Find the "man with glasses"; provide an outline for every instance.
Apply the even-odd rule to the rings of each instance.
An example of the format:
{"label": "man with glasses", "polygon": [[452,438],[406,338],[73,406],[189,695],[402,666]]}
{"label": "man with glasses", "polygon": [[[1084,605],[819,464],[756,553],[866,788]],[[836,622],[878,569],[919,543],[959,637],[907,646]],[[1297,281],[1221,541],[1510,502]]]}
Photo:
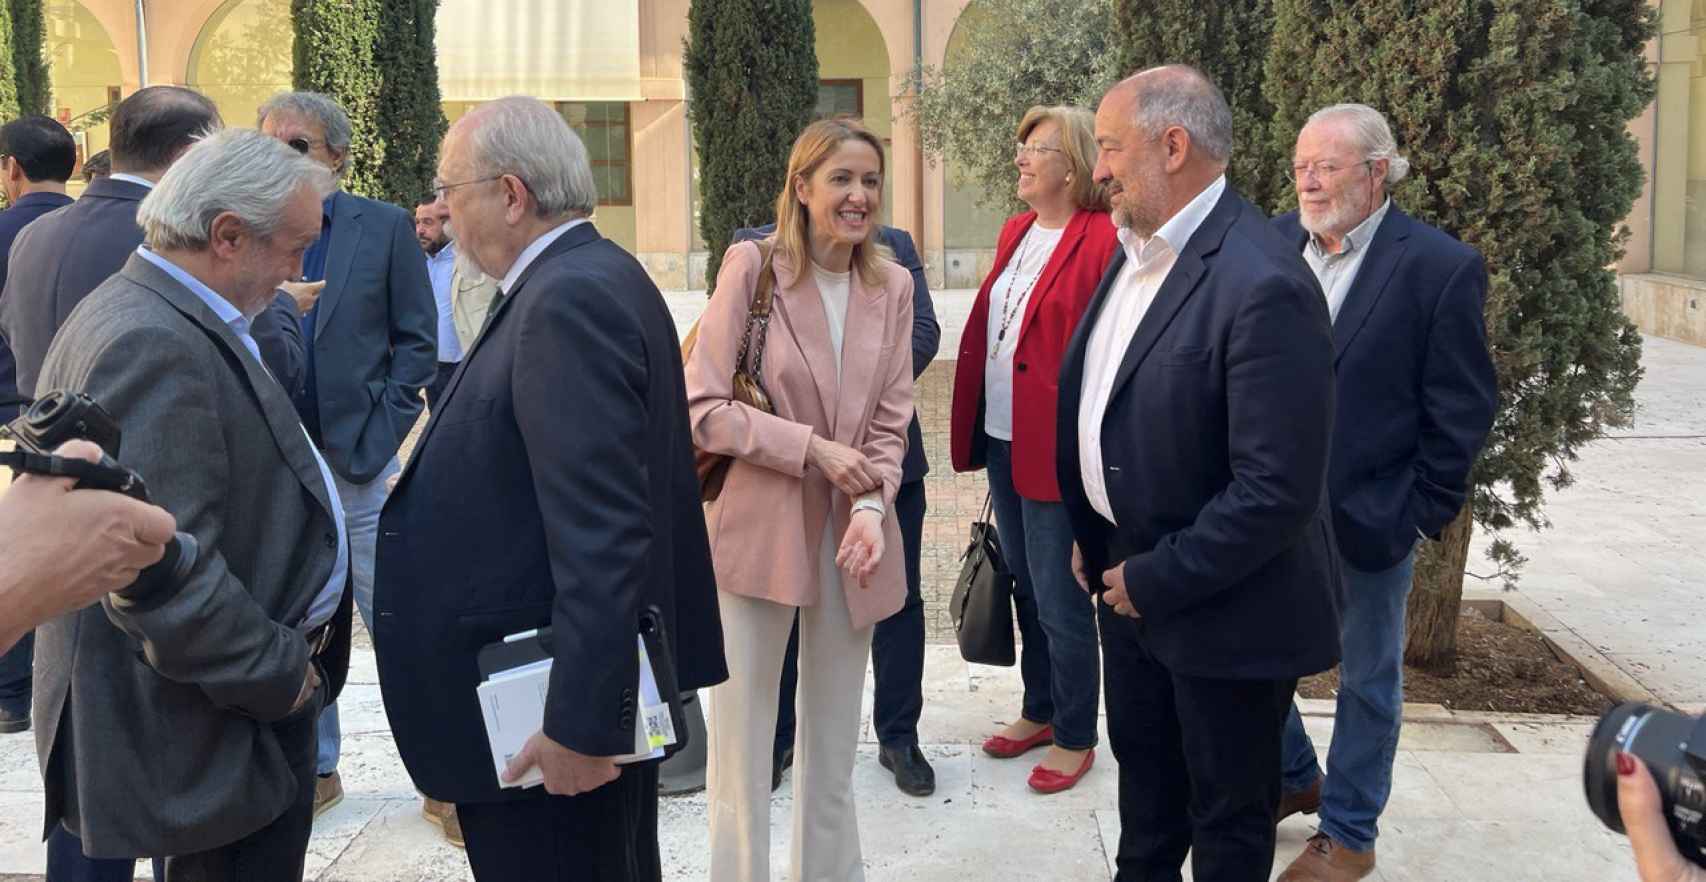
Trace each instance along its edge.
{"label": "man with glasses", "polygon": [[1278,817],[1320,811],[1320,830],[1279,878],[1285,882],[1349,882],[1373,872],[1377,820],[1389,795],[1400,728],[1405,611],[1419,542],[1437,537],[1465,505],[1470,471],[1496,415],[1497,385],[1486,341],[1483,310],[1488,275],[1479,252],[1394,207],[1386,191],[1409,171],[1383,115],[1365,105],[1341,104],[1315,112],[1297,138],[1292,173],[1301,208],[1273,222],[1300,250],[1321,284],[1333,322],[1338,395],[1327,482],[1346,591],[1341,614],[1342,661],[1336,718],[1325,778],[1294,705],[1285,732],[1283,796]]}
{"label": "man with glasses", "polygon": [[[421,394],[437,373],[437,308],[410,214],[400,207],[352,195],[338,188],[322,202],[321,235],[305,253],[299,277],[288,287],[304,308],[301,323],[306,360],[303,381],[292,391],[296,407],[311,437],[333,469],[348,528],[355,601],[364,621],[371,627],[374,558],[379,514],[387,495],[387,479],[399,472],[398,450],[422,411]],[[346,112],[329,97],[309,91],[275,95],[258,110],[257,128],[342,176],[349,166],[352,129]],[[336,704],[327,706],[320,719],[315,814],[322,813],[343,798],[337,768],[341,743]]]}

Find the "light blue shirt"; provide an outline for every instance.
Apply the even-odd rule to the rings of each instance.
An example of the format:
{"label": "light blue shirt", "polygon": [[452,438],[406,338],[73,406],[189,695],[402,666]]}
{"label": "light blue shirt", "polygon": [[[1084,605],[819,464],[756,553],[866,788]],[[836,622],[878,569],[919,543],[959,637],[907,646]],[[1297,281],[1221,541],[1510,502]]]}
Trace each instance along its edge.
{"label": "light blue shirt", "polygon": [[[311,602],[304,620],[296,627],[305,634],[329,621],[335,612],[345,586],[349,564],[349,555],[344,511],[329,467],[303,429],[305,439],[314,455],[325,485],[338,539],[336,560],[330,577]],[[265,371],[265,367],[257,343],[251,335],[251,322],[232,304],[188,272],[143,245],[138,247],[138,254],[161,269],[193,293],[227,324]]]}
{"label": "light blue shirt", "polygon": [[451,289],[456,257],[455,242],[449,242],[435,254],[426,256],[426,264],[438,311],[438,361],[442,363],[459,362],[463,357],[463,350],[455,328]]}

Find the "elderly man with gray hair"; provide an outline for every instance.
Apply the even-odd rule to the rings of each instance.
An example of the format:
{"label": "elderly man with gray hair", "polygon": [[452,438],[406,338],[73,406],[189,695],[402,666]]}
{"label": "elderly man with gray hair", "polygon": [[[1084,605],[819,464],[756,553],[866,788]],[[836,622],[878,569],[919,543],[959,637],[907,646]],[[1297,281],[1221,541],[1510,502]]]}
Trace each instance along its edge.
{"label": "elderly man with gray hair", "polygon": [[326,170],[260,133],[232,130],[211,134],[186,151],[142,202],[138,214],[145,242],[121,269],[77,306],[52,342],[37,389],[88,393],[109,411],[123,432],[123,460],[145,477],[154,497],[200,545],[200,555],[185,581],[138,596],[121,592],[39,629],[38,742],[46,790],[46,824],[70,829],[92,858],[164,857],[164,880],[298,880],[302,877],[314,791],[314,725],[321,705],[338,691],[347,668],[350,607],[345,585],[349,554],[333,474],[309,441],[286,393],[264,367],[250,327],[319,233],[319,205],[334,184]]}
{"label": "elderly man with gray hair", "polygon": [[1145,70],[1109,90],[1096,113],[1097,181],[1108,185],[1121,244],[1067,351],[1059,384],[1059,474],[1076,541],[1074,562],[1081,584],[1098,595],[1109,741],[1119,765],[1120,840],[1116,860],[1119,881],[1178,879],[1188,851],[1197,882],[1267,882],[1274,856],[1282,729],[1297,678],[1331,667],[1338,657],[1336,556],[1323,500],[1333,392],[1332,341],[1326,305],[1305,263],[1261,213],[1230,188],[1224,175],[1232,149],[1232,115],[1221,92],[1199,70],[1175,65]]}
{"label": "elderly man with gray hair", "polygon": [[[618,766],[616,758],[633,752],[643,706],[636,639],[642,615],[662,622],[683,692],[726,678],[716,591],[693,457],[680,352],[668,307],[638,262],[594,228],[590,216],[598,199],[586,150],[559,113],[533,98],[511,97],[484,104],[457,121],[443,141],[436,190],[448,207],[464,253],[500,286],[503,298],[439,401],[381,517],[373,634],[383,698],[399,751],[416,785],[430,797],[454,803],[477,880],[659,880],[656,760]],[[479,649],[518,632],[546,628],[552,663],[541,724],[499,781],[476,695]],[[543,787],[519,783],[536,769]]]}
{"label": "elderly man with gray hair", "polygon": [[1288,882],[1352,882],[1374,871],[1377,822],[1389,796],[1401,722],[1405,614],[1416,550],[1422,541],[1437,539],[1465,506],[1472,467],[1490,430],[1497,407],[1497,384],[1482,317],[1488,276],[1478,251],[1395,207],[1387,191],[1409,171],[1384,115],[1363,104],[1338,104],[1315,112],[1298,135],[1291,170],[1300,210],[1275,219],[1274,225],[1303,256],[1321,284],[1332,317],[1338,391],[1327,485],[1346,593],[1341,622],[1342,661],[1335,722],[1325,778],[1296,708],[1290,711],[1285,740],[1284,794],[1278,817],[1320,811],[1320,830],[1279,878]]}

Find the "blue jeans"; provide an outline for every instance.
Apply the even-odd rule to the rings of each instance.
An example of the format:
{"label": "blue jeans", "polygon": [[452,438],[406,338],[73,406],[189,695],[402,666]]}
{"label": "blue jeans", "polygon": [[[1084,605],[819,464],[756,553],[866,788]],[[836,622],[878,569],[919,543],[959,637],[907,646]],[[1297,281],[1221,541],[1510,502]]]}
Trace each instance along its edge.
{"label": "blue jeans", "polygon": [[1097,627],[1092,599],[1077,583],[1071,571],[1072,528],[1063,503],[1031,500],[1019,496],[1012,483],[1011,443],[989,438],[987,468],[999,540],[1005,560],[1015,576],[1015,611],[1023,643],[1020,664],[1024,688],[1022,713],[1026,720],[1054,725],[1054,744],[1066,749],[1083,750],[1096,746],[1100,667]]}
{"label": "blue jeans", "polygon": [[[1341,612],[1342,658],[1334,728],[1321,796],[1320,831],[1353,851],[1373,849],[1378,833],[1377,822],[1391,792],[1393,765],[1400,736],[1406,601],[1411,588],[1415,551],[1391,568],[1377,573],[1362,572],[1341,561],[1345,580],[1345,605]],[[1288,718],[1283,743],[1283,788],[1290,793],[1309,787],[1321,773],[1316,755],[1294,703]]]}
{"label": "blue jeans", "polygon": [[[370,629],[373,615],[373,585],[379,516],[389,493],[387,481],[401,470],[398,460],[394,458],[375,479],[364,484],[353,484],[334,472],[334,478],[345,513],[351,564],[351,589],[354,593],[354,603],[363,621]],[[330,703],[322,710],[318,723],[316,772],[323,777],[337,771],[341,747],[341,734],[336,703]]]}
{"label": "blue jeans", "polygon": [[22,716],[30,715],[32,695],[33,632],[27,632],[11,649],[0,655],[0,709]]}

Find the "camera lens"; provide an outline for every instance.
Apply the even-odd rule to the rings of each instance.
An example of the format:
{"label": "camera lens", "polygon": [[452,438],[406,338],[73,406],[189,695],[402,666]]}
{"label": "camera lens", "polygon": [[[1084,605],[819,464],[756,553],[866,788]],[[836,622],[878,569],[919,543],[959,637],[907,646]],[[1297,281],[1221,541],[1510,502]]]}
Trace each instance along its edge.
{"label": "camera lens", "polygon": [[1706,866],[1706,753],[1706,718],[1696,719],[1640,703],[1624,703],[1612,709],[1599,722],[1590,739],[1584,766],[1584,784],[1589,805],[1595,815],[1613,831],[1626,833],[1618,803],[1615,758],[1619,750],[1640,758],[1652,773],[1661,793],[1664,814],[1680,853],[1697,865]]}

